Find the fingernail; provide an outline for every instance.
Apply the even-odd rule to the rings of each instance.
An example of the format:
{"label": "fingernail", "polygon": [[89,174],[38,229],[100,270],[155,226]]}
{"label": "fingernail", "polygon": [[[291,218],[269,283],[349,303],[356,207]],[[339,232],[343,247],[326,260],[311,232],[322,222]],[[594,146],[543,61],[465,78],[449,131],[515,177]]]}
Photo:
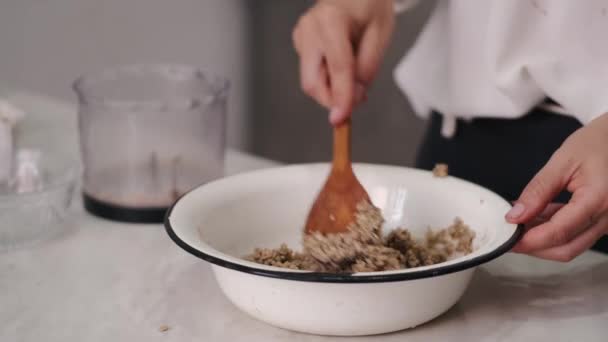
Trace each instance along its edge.
{"label": "fingernail", "polygon": [[525,207],[524,205],[520,203],[516,203],[510,210],[506,215],[506,218],[509,220],[514,220],[521,216],[524,212],[525,211]]}
{"label": "fingernail", "polygon": [[329,115],[329,119],[332,124],[337,124],[343,115],[343,111],[339,108],[335,107],[337,108],[332,108]]}

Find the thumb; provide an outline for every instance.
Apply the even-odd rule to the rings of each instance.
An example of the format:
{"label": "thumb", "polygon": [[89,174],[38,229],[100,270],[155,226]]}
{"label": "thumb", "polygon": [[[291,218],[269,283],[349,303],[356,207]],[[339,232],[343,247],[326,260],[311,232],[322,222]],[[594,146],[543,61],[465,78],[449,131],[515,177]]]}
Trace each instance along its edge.
{"label": "thumb", "polygon": [[516,223],[523,223],[532,219],[541,213],[547,206],[561,191],[567,185],[567,175],[565,171],[566,164],[562,160],[557,152],[549,161],[533,178],[524,189],[516,203],[506,215],[507,222]]}

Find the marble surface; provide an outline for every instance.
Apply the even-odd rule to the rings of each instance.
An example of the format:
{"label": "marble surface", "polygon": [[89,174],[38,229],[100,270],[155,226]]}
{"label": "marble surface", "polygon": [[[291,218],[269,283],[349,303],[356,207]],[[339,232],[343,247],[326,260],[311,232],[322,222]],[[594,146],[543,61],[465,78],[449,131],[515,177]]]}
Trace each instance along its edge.
{"label": "marble surface", "polygon": [[[171,242],[161,225],[138,225],[117,223],[95,218],[76,206],[73,216],[66,224],[66,233],[51,240],[0,254],[0,341],[248,341],[336,341],[345,339],[298,334],[275,328],[255,320],[237,310],[224,298],[215,282],[208,264],[186,253]],[[588,252],[568,264],[554,263],[513,254],[508,254],[478,269],[470,287],[460,302],[448,312],[435,320],[412,330],[381,336],[352,338],[356,341],[444,341],[457,339],[467,341],[606,341],[608,334],[608,257],[594,252]],[[10,97],[27,108],[73,116],[73,107],[44,97],[13,93]],[[228,174],[271,166],[272,162],[231,151],[227,157]],[[168,327],[168,331],[160,332],[162,326]]]}

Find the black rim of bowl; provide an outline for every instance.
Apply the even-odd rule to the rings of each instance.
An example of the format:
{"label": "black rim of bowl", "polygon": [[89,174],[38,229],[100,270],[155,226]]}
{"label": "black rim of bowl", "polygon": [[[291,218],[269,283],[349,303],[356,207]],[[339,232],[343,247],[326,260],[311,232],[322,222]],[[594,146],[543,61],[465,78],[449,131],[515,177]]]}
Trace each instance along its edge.
{"label": "black rim of bowl", "polygon": [[519,224],[510,238],[498,247],[490,252],[468,259],[455,263],[417,271],[413,271],[405,273],[394,273],[388,274],[380,272],[376,274],[360,275],[354,275],[350,273],[292,272],[262,269],[230,261],[213,256],[189,245],[177,235],[171,225],[170,216],[174,208],[188,193],[186,193],[179,198],[169,209],[166,214],[164,222],[166,231],[170,237],[176,244],[189,253],[210,263],[226,268],[259,276],[283,279],[288,280],[310,282],[335,283],[365,283],[388,282],[412,280],[420,279],[439,276],[461,271],[486,263],[506,253],[518,242],[522,235],[524,230],[523,225]]}

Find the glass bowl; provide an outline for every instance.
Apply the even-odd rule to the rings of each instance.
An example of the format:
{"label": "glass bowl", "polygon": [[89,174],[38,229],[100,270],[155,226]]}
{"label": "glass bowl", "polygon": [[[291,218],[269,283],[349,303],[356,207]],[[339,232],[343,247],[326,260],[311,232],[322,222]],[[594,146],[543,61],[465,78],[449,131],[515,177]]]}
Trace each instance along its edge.
{"label": "glass bowl", "polygon": [[0,251],[17,248],[54,237],[68,230],[66,219],[72,206],[74,195],[80,175],[80,163],[73,161],[66,161],[48,154],[42,154],[39,164],[42,178],[42,186],[37,191],[18,193],[4,189],[0,193]]}

